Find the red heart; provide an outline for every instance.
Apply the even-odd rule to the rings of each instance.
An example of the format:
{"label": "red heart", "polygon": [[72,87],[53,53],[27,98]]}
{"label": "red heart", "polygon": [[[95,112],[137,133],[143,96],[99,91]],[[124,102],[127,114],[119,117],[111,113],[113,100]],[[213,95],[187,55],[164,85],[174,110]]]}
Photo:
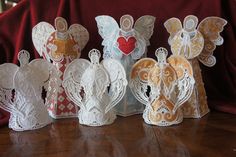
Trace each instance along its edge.
{"label": "red heart", "polygon": [[118,45],[119,43],[118,48],[124,53],[122,54],[129,55],[135,48],[136,39],[133,37],[126,38],[122,36],[123,37],[120,37],[117,39]]}

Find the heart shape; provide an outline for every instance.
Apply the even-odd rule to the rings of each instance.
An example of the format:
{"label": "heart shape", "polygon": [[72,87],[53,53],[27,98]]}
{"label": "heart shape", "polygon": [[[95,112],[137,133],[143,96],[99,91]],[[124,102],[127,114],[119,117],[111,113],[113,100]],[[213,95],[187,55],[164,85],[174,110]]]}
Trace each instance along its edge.
{"label": "heart shape", "polygon": [[133,37],[126,38],[122,36],[117,39],[118,44],[118,48],[121,50],[124,55],[128,55],[135,49],[135,45],[136,41],[135,37],[131,36]]}

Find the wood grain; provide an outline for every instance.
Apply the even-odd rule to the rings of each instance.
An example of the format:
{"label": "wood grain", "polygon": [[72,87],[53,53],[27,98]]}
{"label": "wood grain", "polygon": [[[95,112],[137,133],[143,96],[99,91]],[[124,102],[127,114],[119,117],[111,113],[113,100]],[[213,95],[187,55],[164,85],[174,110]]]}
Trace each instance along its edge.
{"label": "wood grain", "polygon": [[22,132],[17,132],[10,130],[7,126],[0,128],[0,157],[236,157],[236,116],[228,114],[213,111],[201,119],[186,119],[180,125],[168,127],[163,127],[151,126],[144,123],[141,115],[137,115],[129,117],[118,117],[114,124],[108,126],[98,127],[88,127],[80,125],[77,119],[67,119],[57,120],[50,125],[39,130]]}

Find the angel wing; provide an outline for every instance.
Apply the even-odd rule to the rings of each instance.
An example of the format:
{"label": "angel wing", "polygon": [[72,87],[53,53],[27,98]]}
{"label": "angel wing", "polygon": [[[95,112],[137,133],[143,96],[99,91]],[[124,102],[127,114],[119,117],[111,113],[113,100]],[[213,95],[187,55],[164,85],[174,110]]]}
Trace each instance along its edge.
{"label": "angel wing", "polygon": [[144,16],[143,16],[138,19],[137,20],[134,25],[134,29],[143,37],[144,37],[144,38],[146,42],[146,46],[149,46],[150,44],[149,40],[151,37],[153,33],[155,19],[157,19],[154,16],[146,15]]}
{"label": "angel wing", "polygon": [[117,61],[113,59],[105,59],[107,60],[103,60],[101,63],[108,73],[110,78],[110,88],[109,90],[110,102],[105,109],[105,113],[106,113],[112,109],[123,97],[125,93],[126,89],[127,82],[126,78],[126,74],[124,69],[122,65]]}
{"label": "angel wing", "polygon": [[171,41],[174,37],[176,34],[177,33],[182,29],[182,25],[180,20],[177,18],[171,18],[167,20],[164,24],[164,25],[167,30],[167,31],[170,35],[168,39],[169,46],[170,44],[171,46]]}
{"label": "angel wing", "polygon": [[203,63],[205,65],[210,67],[215,65],[216,61],[215,56],[214,58],[213,53],[214,49],[215,51],[216,45],[222,45],[223,43],[223,39],[220,35],[220,32],[222,32],[224,27],[227,23],[227,21],[221,18],[217,17],[208,17],[201,21],[198,27],[198,31],[200,31],[204,37],[204,46],[203,50],[199,56],[198,57],[199,61]]}
{"label": "angel wing", "polygon": [[50,60],[50,58],[47,52],[47,50],[46,43],[50,35],[55,31],[54,27],[50,24],[46,22],[41,22],[39,23],[35,26],[33,27],[32,32],[32,40],[35,47],[40,56],[42,56],[48,60],[49,62]]}
{"label": "angel wing", "polygon": [[80,50],[81,52],[87,43],[89,39],[89,34],[86,28],[79,24],[74,24],[70,26],[68,30],[71,35],[74,39],[77,44],[79,45]]}
{"label": "angel wing", "polygon": [[37,74],[38,74],[37,77],[44,82],[48,81],[50,77],[51,75],[51,78],[53,74],[53,77],[57,77],[55,76],[56,74],[56,69],[54,65],[42,59],[36,59],[34,60],[29,63],[30,67],[31,67],[36,70]]}
{"label": "angel wing", "polygon": [[[41,59],[35,59],[29,63],[30,67],[33,68],[36,73],[35,72],[35,77],[37,77],[41,83],[40,83],[44,88],[47,92],[47,99],[51,100],[53,95],[53,93],[57,92],[58,88],[59,88],[58,84],[55,84],[53,91],[48,87],[50,79],[51,80],[59,80],[59,75],[58,77],[57,71],[54,65],[50,63],[45,60]],[[42,92],[41,89],[40,92]]]}
{"label": "angel wing", "polygon": [[5,110],[11,113],[15,113],[19,111],[16,109],[14,104],[12,100],[13,99],[12,94],[12,90],[14,89],[14,85],[13,80],[15,74],[19,68],[17,65],[10,63],[7,63],[0,65],[0,74],[1,72],[0,79],[0,107]]}
{"label": "angel wing", "polygon": [[151,68],[153,68],[157,62],[153,59],[149,58],[145,58],[138,61],[134,64],[132,68],[130,77],[130,81],[129,85],[132,92],[136,99],[141,102],[141,103],[145,105],[149,103],[149,96],[147,95],[148,85],[148,74]]}
{"label": "angel wing", "polygon": [[178,81],[178,92],[177,101],[175,102],[175,106],[173,110],[174,113],[184,102],[185,102],[189,99],[192,93],[194,86],[195,81],[194,80],[193,76],[193,72],[191,64],[183,57],[182,56],[172,55],[167,60],[170,65],[175,69],[177,75]]}
{"label": "angel wing", "polygon": [[101,36],[104,40],[103,39],[102,45],[106,46],[108,44],[109,40],[112,40],[112,37],[116,34],[117,34],[119,30],[119,26],[114,18],[111,17],[106,15],[101,15],[103,16],[97,16],[95,19],[97,23],[98,31]]}
{"label": "angel wing", "polygon": [[89,67],[90,63],[90,62],[84,59],[76,59],[70,63],[67,67],[64,72],[63,81],[63,86],[68,97],[77,105],[81,107],[83,107],[81,101],[82,103],[82,99],[81,92],[83,92],[83,89],[80,83],[81,82],[81,78],[86,69]]}

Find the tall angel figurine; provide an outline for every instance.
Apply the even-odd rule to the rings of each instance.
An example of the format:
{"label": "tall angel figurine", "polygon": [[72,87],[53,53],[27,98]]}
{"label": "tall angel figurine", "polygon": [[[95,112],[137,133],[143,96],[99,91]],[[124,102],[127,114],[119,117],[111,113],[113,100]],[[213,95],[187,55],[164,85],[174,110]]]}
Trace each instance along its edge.
{"label": "tall angel figurine", "polygon": [[65,19],[61,17],[57,17],[55,20],[55,28],[50,24],[46,22],[40,22],[33,28],[32,33],[32,39],[35,47],[39,54],[45,58],[45,59],[54,64],[58,71],[58,79],[50,80],[49,91],[53,96],[49,98],[47,98],[46,103],[49,107],[48,108],[49,114],[54,118],[61,118],[78,117],[78,107],[71,101],[66,97],[66,94],[62,85],[62,81],[65,69],[69,63],[75,59],[80,57],[82,49],[84,48],[87,43],[89,39],[89,34],[87,30],[83,26],[79,24],[72,24],[69,28]]}
{"label": "tall angel figurine", "polygon": [[80,107],[79,114],[78,116],[80,124],[91,126],[98,126],[107,125],[113,123],[116,117],[116,113],[114,112],[113,108],[123,97],[125,93],[127,83],[125,70],[121,64],[117,61],[113,59],[107,59],[99,63],[100,55],[101,55],[99,51],[94,49],[89,52],[90,61],[83,59],[76,59],[69,64],[66,69],[63,80],[63,84],[65,88],[66,92],[68,96],[74,103]]}
{"label": "tall angel figurine", "polygon": [[30,56],[28,52],[23,50],[18,53],[18,58],[20,62],[20,67],[14,64],[10,63],[5,63],[0,66],[0,70],[1,74],[0,79],[0,107],[7,111],[11,113],[9,123],[9,127],[16,131],[32,130],[40,128],[45,126],[51,123],[51,119],[48,113],[47,108],[44,103],[42,96],[43,86],[46,90],[50,78],[55,77],[56,70],[54,66],[50,63],[42,59],[35,59],[29,63]]}
{"label": "tall angel figurine", "polygon": [[[155,20],[155,17],[147,15],[141,17],[134,23],[133,17],[129,15],[123,15],[120,19],[120,28],[115,19],[109,16],[104,15],[95,17],[98,27],[99,33],[103,39],[102,45],[104,46],[104,50],[103,59],[111,58],[119,60],[124,67],[127,75],[127,79],[129,78],[130,70],[135,61],[146,55],[147,48],[150,44],[149,40],[153,33],[154,24]],[[117,105],[116,110],[117,114],[123,116],[127,116],[142,113],[145,107],[135,99],[131,92],[127,87],[126,94],[121,102]]]}
{"label": "tall angel figurine", "polygon": [[227,21],[221,18],[217,17],[208,17],[202,20],[198,26],[198,19],[196,16],[190,15],[184,18],[183,27],[180,20],[176,18],[171,18],[164,23],[164,25],[170,34],[169,40],[168,41],[171,47],[171,51],[176,55],[180,55],[188,59],[192,66],[193,70],[194,77],[196,81],[193,93],[189,100],[183,105],[184,113],[184,117],[189,118],[199,118],[203,116],[209,112],[204,84],[202,80],[201,70],[199,65],[199,61],[206,66],[211,67],[215,65],[216,61],[215,57],[213,56],[213,52],[217,45],[223,45],[223,39],[220,35],[220,32],[222,32],[225,25],[226,25]]}
{"label": "tall angel figurine", "polygon": [[166,59],[168,54],[167,50],[164,48],[160,48],[156,50],[157,61],[153,59],[149,58],[145,58],[141,59],[134,64],[131,70],[130,88],[136,98],[142,103],[146,106],[143,115],[144,121],[148,124],[156,125],[161,126],[168,126],[176,124],[181,123],[183,119],[183,114],[181,106],[188,100],[192,93],[194,85],[194,81],[192,68],[190,63],[183,56],[173,55]]}

